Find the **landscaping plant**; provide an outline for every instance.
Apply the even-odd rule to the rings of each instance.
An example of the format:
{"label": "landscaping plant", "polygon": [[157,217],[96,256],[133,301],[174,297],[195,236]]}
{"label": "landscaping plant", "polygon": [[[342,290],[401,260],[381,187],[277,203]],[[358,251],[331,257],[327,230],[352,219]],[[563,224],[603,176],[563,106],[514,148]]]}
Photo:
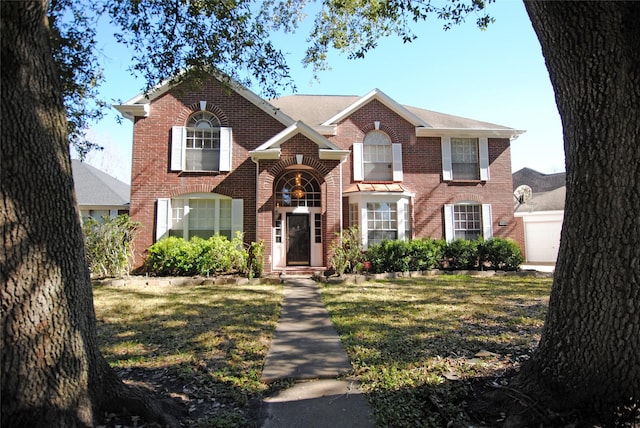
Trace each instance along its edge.
{"label": "landscaping plant", "polygon": [[85,219],[82,226],[87,260],[92,277],[116,277],[128,274],[130,269],[130,260],[133,255],[133,241],[139,223],[131,222],[129,215],[124,214],[116,217],[104,216],[99,220],[92,218]]}

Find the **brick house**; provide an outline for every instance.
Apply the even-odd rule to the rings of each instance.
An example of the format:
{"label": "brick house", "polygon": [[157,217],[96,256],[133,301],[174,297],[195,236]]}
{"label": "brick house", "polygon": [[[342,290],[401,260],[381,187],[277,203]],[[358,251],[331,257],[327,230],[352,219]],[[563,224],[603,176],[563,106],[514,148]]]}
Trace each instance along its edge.
{"label": "brick house", "polygon": [[142,264],[144,250],[164,236],[207,237],[217,233],[231,237],[241,230],[246,242],[263,240],[265,244],[265,273],[297,268],[320,269],[329,266],[329,244],[344,227],[359,225],[364,247],[383,239],[440,238],[510,237],[517,239],[522,233],[514,220],[510,148],[510,141],[523,132],[502,126],[402,105],[377,89],[363,96],[316,96],[294,95],[268,101],[243,88],[229,89],[213,77],[198,89],[186,90],[184,86],[162,85],[148,96],[142,94],[115,108],[134,124],[130,215],[143,225],[135,244],[139,252],[136,264]]}

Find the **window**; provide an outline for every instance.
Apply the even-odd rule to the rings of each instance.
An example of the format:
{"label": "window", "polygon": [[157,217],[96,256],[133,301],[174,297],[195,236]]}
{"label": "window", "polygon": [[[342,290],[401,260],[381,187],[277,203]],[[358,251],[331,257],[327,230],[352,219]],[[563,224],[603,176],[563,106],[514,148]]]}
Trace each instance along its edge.
{"label": "window", "polygon": [[187,122],[186,131],[185,160],[185,170],[192,171],[212,171],[218,169],[220,154],[220,123],[214,115],[205,111],[201,111],[191,116]]}
{"label": "window", "polygon": [[308,173],[304,171],[289,171],[282,176],[278,181],[276,185],[276,205],[279,207],[321,207],[321,198],[320,187],[316,179]]}
{"label": "window", "polygon": [[353,144],[353,159],[354,181],[402,181],[403,177],[402,164],[402,145],[398,143],[392,143],[388,135],[381,131],[371,131],[365,137],[363,143],[357,143]]}
{"label": "window", "polygon": [[356,203],[350,203],[349,206],[349,225],[351,226],[355,226],[359,227],[360,226],[359,221],[359,205]]}
{"label": "window", "polygon": [[158,200],[156,220],[156,240],[169,236],[175,236],[187,239],[196,236],[206,239],[217,234],[232,239],[235,235],[235,231],[243,231],[243,201],[212,194],[191,194],[171,199],[162,198]]}
{"label": "window", "polygon": [[185,126],[173,126],[172,131],[171,141],[170,167],[171,171],[185,171],[190,172],[211,171],[215,172],[222,171],[231,171],[231,161],[232,135],[231,128],[222,127],[217,117],[207,111],[199,111],[190,116]]}
{"label": "window", "polygon": [[478,153],[478,140],[475,138],[451,138],[451,149],[452,171],[454,180],[479,180]]}
{"label": "window", "polygon": [[443,177],[444,181],[458,180],[462,181],[489,180],[488,138],[441,137],[442,153]]}
{"label": "window", "polygon": [[480,237],[487,239],[492,238],[492,224],[491,205],[487,204],[482,205],[475,203],[462,203],[454,205],[445,205],[444,209],[445,225],[445,236],[448,241],[459,239],[474,240]]}
{"label": "window", "polygon": [[482,235],[480,205],[456,205],[454,208],[454,235],[455,239],[475,240]]}
{"label": "window", "polygon": [[275,228],[274,226],[275,232],[275,242],[278,243],[282,243],[282,214],[279,213],[275,221]]}
{"label": "window", "polygon": [[367,229],[368,245],[376,244],[381,242],[386,239],[389,240],[394,240],[398,238],[397,223],[397,204],[386,202],[369,202],[366,204],[367,210]]}
{"label": "window", "polygon": [[321,214],[316,213],[315,215],[314,213],[314,229],[315,243],[322,243],[322,221]]}
{"label": "window", "polygon": [[368,133],[365,137],[363,147],[363,163],[364,179],[368,181],[388,181],[392,179],[392,156],[391,141],[385,133],[377,131]]}

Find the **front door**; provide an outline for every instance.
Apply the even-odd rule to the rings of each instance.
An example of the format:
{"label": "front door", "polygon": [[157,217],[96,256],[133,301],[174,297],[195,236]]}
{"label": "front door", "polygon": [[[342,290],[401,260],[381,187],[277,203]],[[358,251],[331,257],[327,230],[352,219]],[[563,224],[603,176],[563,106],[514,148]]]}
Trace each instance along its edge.
{"label": "front door", "polygon": [[309,214],[303,214],[287,213],[286,219],[287,223],[287,265],[291,266],[310,265],[310,237]]}

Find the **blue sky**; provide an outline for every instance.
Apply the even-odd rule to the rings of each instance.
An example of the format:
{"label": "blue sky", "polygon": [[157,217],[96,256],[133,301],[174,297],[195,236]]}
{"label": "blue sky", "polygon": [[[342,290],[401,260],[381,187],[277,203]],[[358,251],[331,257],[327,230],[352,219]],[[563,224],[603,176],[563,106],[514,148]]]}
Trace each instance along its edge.
{"label": "blue sky", "polygon": [[[313,79],[312,71],[300,64],[305,48],[306,34],[277,36],[274,40],[286,53],[299,94],[364,95],[377,87],[399,103],[489,122],[527,131],[512,143],[512,168],[514,172],[523,167],[529,167],[545,173],[564,172],[564,154],[561,124],[541,49],[522,2],[513,0],[499,0],[489,6],[489,13],[497,20],[484,32],[475,26],[475,17],[471,16],[463,25],[444,31],[441,22],[434,18],[413,27],[419,39],[406,45],[396,38],[383,39],[364,59],[350,60],[343,54],[332,52],[329,57],[331,70],[320,73],[318,82]],[[113,109],[91,129],[90,134],[106,150],[90,154],[88,162],[126,182],[130,181],[132,131],[132,123],[126,119],[119,125],[116,120],[117,112]],[[99,28],[100,46],[104,52],[103,63],[106,80],[101,91],[107,100],[126,101],[139,93],[144,84],[128,73],[129,57],[127,50],[115,42],[107,24]],[[260,88],[251,88],[259,94]]]}

